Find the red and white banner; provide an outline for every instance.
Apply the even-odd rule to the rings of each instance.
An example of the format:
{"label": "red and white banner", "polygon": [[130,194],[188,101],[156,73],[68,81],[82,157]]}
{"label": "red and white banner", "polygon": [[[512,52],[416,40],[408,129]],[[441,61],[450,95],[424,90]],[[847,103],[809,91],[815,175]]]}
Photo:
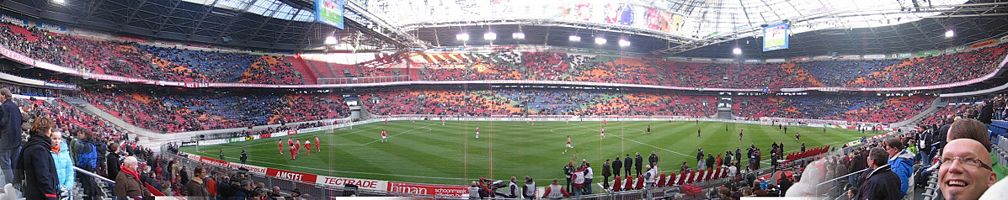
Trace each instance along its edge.
{"label": "red and white banner", "polygon": [[206,164],[218,166],[223,167],[229,167],[229,162],[224,161],[206,157],[200,157],[199,161]]}
{"label": "red and white banner", "polygon": [[266,174],[267,172],[267,168],[257,166],[241,164],[237,163],[230,163],[230,167],[233,168],[244,168],[248,170],[249,172],[257,174]]}
{"label": "red and white banner", "polygon": [[458,197],[468,197],[468,188],[464,186],[443,185],[429,184],[406,183],[398,182],[389,182],[388,184],[387,191],[391,193],[427,195]]}
{"label": "red and white banner", "polygon": [[293,130],[288,130],[287,133],[289,135],[294,135],[298,134],[298,130],[296,129],[291,129]]}
{"label": "red and white banner", "polygon": [[282,170],[270,168],[267,168],[266,173],[267,176],[276,178],[280,179],[310,183],[316,183],[317,179],[317,176],[313,174],[309,174],[305,173]]}
{"label": "red and white banner", "polygon": [[329,186],[337,186],[341,187],[348,184],[357,186],[359,189],[363,189],[381,191],[387,191],[388,182],[380,180],[360,179],[339,177],[318,176],[317,184]]}
{"label": "red and white banner", "polygon": [[199,161],[201,156],[200,156],[193,154],[187,154],[186,157],[191,160],[198,161]]}
{"label": "red and white banner", "polygon": [[245,168],[250,172],[280,179],[329,186],[337,186],[354,185],[361,189],[379,191],[385,191],[395,194],[404,194],[427,195],[451,197],[468,197],[468,188],[464,186],[414,183],[393,182],[378,180],[323,176],[256,166],[236,163],[232,163],[198,155],[188,154],[187,158],[211,165],[234,168]]}

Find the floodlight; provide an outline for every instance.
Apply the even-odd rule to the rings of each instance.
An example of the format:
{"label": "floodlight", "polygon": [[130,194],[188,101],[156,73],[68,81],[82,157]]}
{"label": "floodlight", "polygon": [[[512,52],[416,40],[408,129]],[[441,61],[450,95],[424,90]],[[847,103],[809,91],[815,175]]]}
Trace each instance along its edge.
{"label": "floodlight", "polygon": [[581,39],[582,38],[576,35],[572,35],[568,37],[569,41],[574,42],[579,42]]}
{"label": "floodlight", "polygon": [[335,45],[337,42],[336,38],[332,36],[327,36],[324,40],[324,44],[327,45]]}
{"label": "floodlight", "polygon": [[456,40],[461,41],[468,41],[469,39],[469,34],[467,33],[460,33],[455,36]]}
{"label": "floodlight", "polygon": [[491,41],[495,40],[497,37],[497,35],[493,32],[486,32],[488,33],[484,33],[483,36],[484,40]]}
{"label": "floodlight", "polygon": [[603,45],[607,43],[607,40],[604,38],[600,37],[596,37],[594,40],[595,44],[598,45]]}
{"label": "floodlight", "polygon": [[522,32],[516,32],[512,33],[512,38],[516,40],[521,40],[525,39],[525,34]]}
{"label": "floodlight", "polygon": [[626,47],[630,46],[631,42],[623,39],[620,39],[618,42],[618,46],[621,47]]}

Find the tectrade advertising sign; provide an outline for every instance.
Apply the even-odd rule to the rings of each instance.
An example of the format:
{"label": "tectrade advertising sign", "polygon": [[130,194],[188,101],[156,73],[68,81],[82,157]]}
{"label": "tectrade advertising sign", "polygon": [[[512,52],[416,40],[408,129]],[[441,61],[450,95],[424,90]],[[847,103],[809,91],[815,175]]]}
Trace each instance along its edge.
{"label": "tectrade advertising sign", "polygon": [[360,189],[374,190],[379,191],[387,191],[388,182],[380,180],[360,179],[351,178],[337,177],[320,176],[317,180],[317,184],[329,186],[337,186],[341,187],[347,185],[352,185],[356,186]]}

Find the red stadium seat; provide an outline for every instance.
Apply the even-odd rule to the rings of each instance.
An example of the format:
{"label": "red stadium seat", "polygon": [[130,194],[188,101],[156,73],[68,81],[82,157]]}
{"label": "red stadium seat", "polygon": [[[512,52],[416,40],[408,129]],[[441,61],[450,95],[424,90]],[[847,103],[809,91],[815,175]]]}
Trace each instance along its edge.
{"label": "red stadium seat", "polygon": [[638,190],[643,189],[644,183],[644,177],[642,176],[638,176],[636,185],[635,185],[634,189]]}
{"label": "red stadium seat", "polygon": [[631,176],[626,176],[626,179],[625,179],[623,191],[633,190],[633,177]]}
{"label": "red stadium seat", "polygon": [[706,176],[709,174],[709,170],[703,170],[702,172],[701,170],[696,179],[696,181],[697,183],[702,182],[706,180]]}
{"label": "red stadium seat", "polygon": [[664,186],[666,182],[666,174],[662,173],[660,173],[657,183],[657,186]]}
{"label": "red stadium seat", "polygon": [[693,184],[696,179],[697,174],[698,174],[696,170],[692,170],[694,171],[691,171],[689,177],[687,179],[686,184]]}
{"label": "red stadium seat", "polygon": [[722,168],[720,167],[716,167],[715,170],[714,174],[713,174],[711,179],[716,179],[720,178],[720,175],[722,171]]}
{"label": "red stadium seat", "polygon": [[683,171],[685,172],[681,172],[681,174],[679,176],[678,181],[676,181],[676,184],[681,185],[685,184],[685,182],[688,177],[689,171]]}
{"label": "red stadium seat", "polygon": [[620,176],[615,176],[614,179],[614,183],[612,186],[612,191],[615,192],[621,191],[623,187],[622,186],[622,182],[623,182]]}
{"label": "red stadium seat", "polygon": [[675,184],[677,179],[676,174],[675,172],[671,172],[671,173],[668,178],[668,180],[664,186],[671,186]]}

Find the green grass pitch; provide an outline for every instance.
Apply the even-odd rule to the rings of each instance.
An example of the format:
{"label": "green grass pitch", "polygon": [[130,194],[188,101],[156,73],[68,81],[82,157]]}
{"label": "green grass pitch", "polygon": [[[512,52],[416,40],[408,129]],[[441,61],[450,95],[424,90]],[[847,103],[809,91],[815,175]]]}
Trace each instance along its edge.
{"label": "green grass pitch", "polygon": [[[660,171],[676,171],[684,160],[692,167],[696,166],[695,157],[698,148],[703,147],[706,153],[716,154],[737,148],[744,150],[753,143],[768,153],[771,142],[784,142],[786,152],[797,152],[802,142],[809,148],[829,144],[835,146],[867,136],[852,130],[790,126],[786,135],[776,126],[711,122],[677,122],[659,121],[609,122],[605,127],[607,137],[601,138],[599,132],[602,122],[536,122],[470,121],[449,121],[444,125],[439,121],[392,121],[387,124],[380,122],[340,129],[296,135],[303,140],[318,135],[323,144],[322,153],[300,154],[297,160],[290,160],[286,136],[282,138],[285,148],[284,155],[278,155],[277,138],[218,145],[182,148],[187,152],[217,158],[219,150],[223,149],[226,160],[239,163],[238,157],[243,148],[249,152],[248,164],[332,176],[424,183],[459,184],[466,185],[468,181],[480,177],[491,177],[495,179],[530,176],[536,179],[537,185],[547,185],[554,177],[563,181],[562,166],[571,159],[587,159],[595,171],[595,182],[601,182],[601,167],[604,160],[639,152],[646,158],[653,151],[660,156]],[[572,151],[563,154],[567,135],[572,136],[575,147]],[[390,137],[388,143],[380,143],[380,129],[388,130]],[[795,141],[794,131],[801,132],[801,141]],[[744,129],[744,137],[739,142],[738,129]],[[474,130],[480,128],[480,138],[476,140]],[[644,134],[648,124],[652,130],[652,134]],[[697,129],[701,129],[701,137],[697,138]],[[769,154],[764,153],[763,158],[769,160]]]}

